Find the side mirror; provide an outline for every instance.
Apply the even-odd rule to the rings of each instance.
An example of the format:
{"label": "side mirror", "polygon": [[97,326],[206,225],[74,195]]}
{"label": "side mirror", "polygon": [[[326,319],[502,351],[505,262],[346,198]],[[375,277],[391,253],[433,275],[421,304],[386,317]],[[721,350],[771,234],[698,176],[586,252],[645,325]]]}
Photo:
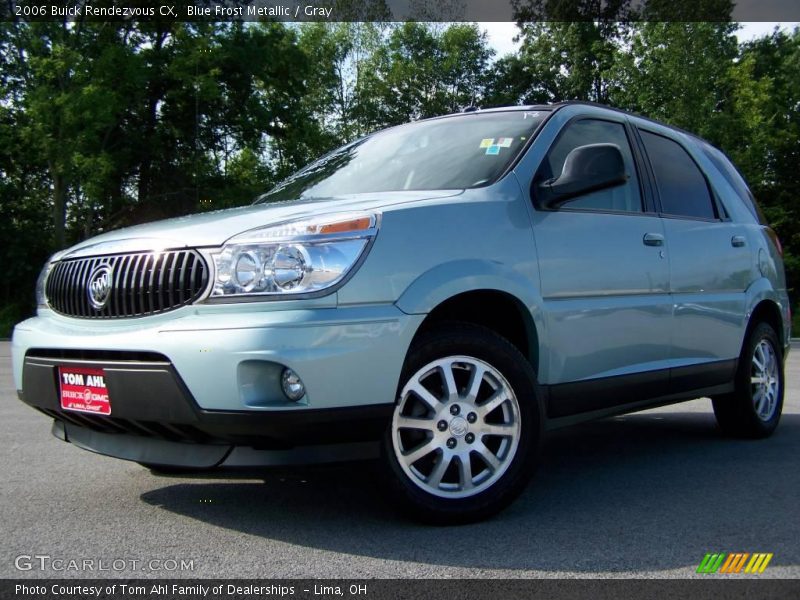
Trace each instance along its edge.
{"label": "side mirror", "polygon": [[551,209],[556,208],[574,198],[592,192],[624,184],[628,179],[622,154],[617,144],[600,143],[576,147],[567,156],[561,173],[557,178],[541,182],[537,187],[537,201],[542,207]]}

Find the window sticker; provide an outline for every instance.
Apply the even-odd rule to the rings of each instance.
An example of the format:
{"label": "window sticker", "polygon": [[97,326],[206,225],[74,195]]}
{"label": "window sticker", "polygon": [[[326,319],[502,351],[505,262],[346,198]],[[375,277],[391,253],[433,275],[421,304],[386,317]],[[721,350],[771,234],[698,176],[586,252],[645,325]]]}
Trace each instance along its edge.
{"label": "window sticker", "polygon": [[523,114],[523,119],[526,119],[530,117],[533,118],[539,117],[541,113],[540,111],[525,111]]}
{"label": "window sticker", "polygon": [[486,148],[486,150],[485,154],[488,155],[498,155],[500,152],[500,146],[498,145],[491,145]]}
{"label": "window sticker", "polygon": [[494,138],[483,138],[479,144],[479,148],[487,148],[493,145],[494,143]]}
{"label": "window sticker", "polygon": [[513,138],[509,137],[503,137],[498,139],[497,145],[505,148],[510,147],[513,141]]}

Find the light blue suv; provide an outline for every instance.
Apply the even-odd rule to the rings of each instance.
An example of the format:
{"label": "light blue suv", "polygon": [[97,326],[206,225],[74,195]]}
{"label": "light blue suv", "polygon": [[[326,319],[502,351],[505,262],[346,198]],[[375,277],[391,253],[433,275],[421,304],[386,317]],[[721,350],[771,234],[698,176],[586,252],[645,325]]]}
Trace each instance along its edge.
{"label": "light blue suv", "polygon": [[38,288],[39,315],[16,326],[13,339],[14,375],[20,399],[54,419],[53,434],[84,449],[141,463],[155,470],[291,464],[381,456],[393,497],[420,519],[448,523],[481,519],[508,504],[528,482],[544,432],[577,422],[708,396],[723,432],[761,438],[773,432],[781,415],[790,313],[779,242],[764,221],[745,182],[723,153],[693,135],[622,112],[582,102],[469,112],[400,126],[360,139],[312,163],[248,207],[195,215],[106,233],[54,255],[44,269]]}

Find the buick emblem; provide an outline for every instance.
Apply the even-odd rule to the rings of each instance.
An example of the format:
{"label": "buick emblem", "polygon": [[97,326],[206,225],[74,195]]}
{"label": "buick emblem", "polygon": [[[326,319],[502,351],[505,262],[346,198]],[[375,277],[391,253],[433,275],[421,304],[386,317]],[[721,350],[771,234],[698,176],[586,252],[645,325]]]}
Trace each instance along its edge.
{"label": "buick emblem", "polygon": [[99,310],[103,308],[107,302],[111,292],[113,283],[113,274],[111,266],[107,264],[97,266],[93,269],[89,277],[87,285],[87,290],[90,303],[94,308]]}
{"label": "buick emblem", "polygon": [[458,437],[462,437],[468,432],[469,428],[467,421],[462,417],[455,417],[450,423],[450,431],[452,435]]}

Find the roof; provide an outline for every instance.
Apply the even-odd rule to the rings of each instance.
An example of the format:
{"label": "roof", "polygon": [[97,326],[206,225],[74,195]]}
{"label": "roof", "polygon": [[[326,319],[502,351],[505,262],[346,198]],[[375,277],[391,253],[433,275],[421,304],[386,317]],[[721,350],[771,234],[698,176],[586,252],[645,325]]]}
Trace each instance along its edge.
{"label": "roof", "polygon": [[570,106],[587,106],[611,111],[619,113],[658,125],[689,136],[705,144],[714,146],[696,134],[676,126],[627,110],[596,102],[580,100],[569,100],[548,104],[522,105],[515,105],[496,107],[474,111],[470,113],[454,113],[446,116],[452,116],[462,114],[477,114],[489,112],[500,112],[513,110],[526,111],[554,111],[560,108]]}

